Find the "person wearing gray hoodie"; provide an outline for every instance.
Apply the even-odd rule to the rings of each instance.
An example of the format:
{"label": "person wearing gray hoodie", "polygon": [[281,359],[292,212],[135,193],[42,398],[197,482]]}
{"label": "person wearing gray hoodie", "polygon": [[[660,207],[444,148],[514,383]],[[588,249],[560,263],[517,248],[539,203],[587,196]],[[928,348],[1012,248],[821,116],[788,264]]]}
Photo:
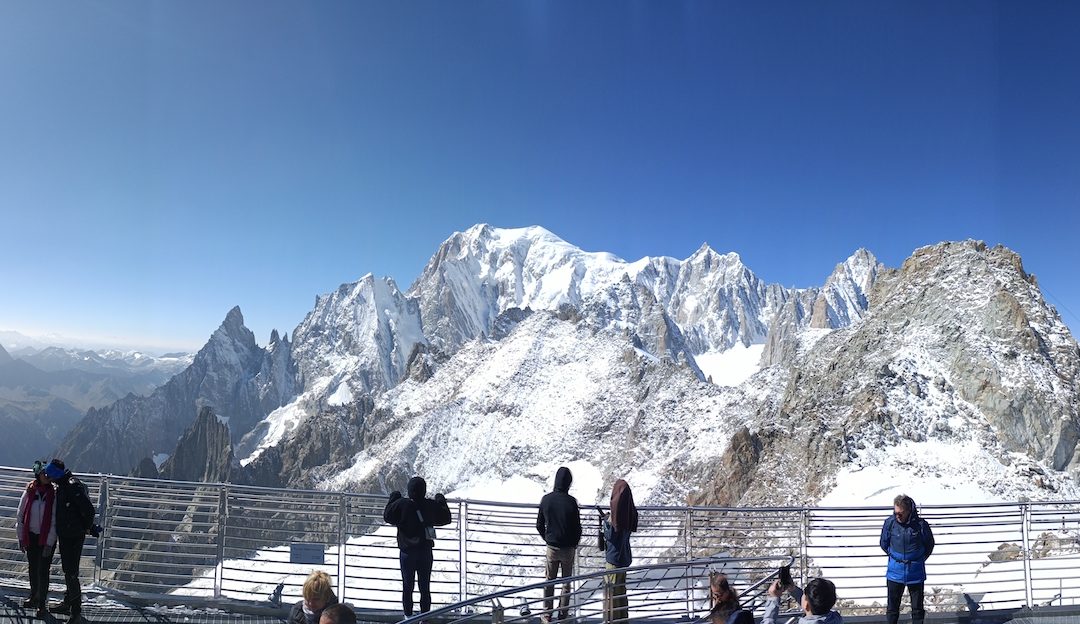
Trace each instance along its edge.
{"label": "person wearing gray hoodie", "polygon": [[806,585],[805,591],[794,585],[781,587],[780,582],[776,581],[769,587],[765,610],[761,624],[775,624],[779,609],[779,599],[785,589],[801,606],[804,611],[804,615],[798,619],[799,624],[842,624],[843,620],[841,615],[836,611],[832,609],[836,601],[836,592],[834,583],[823,578],[815,578]]}

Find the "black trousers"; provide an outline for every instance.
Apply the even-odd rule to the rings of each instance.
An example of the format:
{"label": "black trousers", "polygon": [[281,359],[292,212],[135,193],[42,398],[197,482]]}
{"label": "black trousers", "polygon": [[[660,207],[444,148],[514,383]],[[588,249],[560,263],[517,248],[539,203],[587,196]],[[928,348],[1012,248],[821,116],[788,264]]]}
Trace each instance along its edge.
{"label": "black trousers", "polygon": [[433,565],[433,553],[431,547],[421,546],[421,547],[401,550],[399,555],[402,580],[403,584],[402,593],[402,603],[405,616],[413,616],[413,599],[414,579],[419,586],[420,594],[420,612],[426,612],[430,610],[431,604],[430,579]]}
{"label": "black trousers", "polygon": [[910,597],[913,624],[923,624],[925,617],[925,613],[923,596],[924,592],[924,582],[907,585],[887,579],[887,587],[888,593],[886,614],[887,618],[887,624],[898,624],[901,600],[906,586]]}
{"label": "black trousers", "polygon": [[30,585],[30,597],[36,607],[44,609],[47,605],[47,599],[51,564],[55,546],[42,546],[39,542],[39,534],[30,533],[28,546],[26,552]]}
{"label": "black trousers", "polygon": [[66,589],[64,596],[64,602],[71,606],[71,613],[75,614],[81,612],[81,585],[79,579],[79,565],[85,539],[85,534],[67,536],[60,536],[58,540],[61,559],[61,564],[64,575]]}

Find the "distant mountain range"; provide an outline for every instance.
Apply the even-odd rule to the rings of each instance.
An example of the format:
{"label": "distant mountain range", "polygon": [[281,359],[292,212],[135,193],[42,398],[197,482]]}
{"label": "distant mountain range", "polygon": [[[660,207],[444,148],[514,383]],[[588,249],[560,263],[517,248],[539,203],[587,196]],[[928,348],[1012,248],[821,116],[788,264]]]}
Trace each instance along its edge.
{"label": "distant mountain range", "polygon": [[130,394],[147,394],[189,365],[193,359],[187,354],[152,356],[132,351],[95,351],[48,347],[38,350],[24,346],[14,356],[0,345],[0,432],[7,434],[0,437],[0,454],[6,463],[22,465],[47,455],[56,449],[63,437],[85,414],[89,408],[108,405]]}
{"label": "distant mountain range", "polygon": [[[775,504],[825,499],[857,472],[877,470],[961,480],[991,498],[1077,496],[1075,450],[1080,434],[1080,348],[1014,252],[970,240],[920,248],[898,269],[885,268],[868,250],[858,249],[816,288],[794,289],[762,281],[733,253],[717,253],[705,244],[688,258],[647,257],[634,262],[581,250],[539,227],[508,230],[479,225],[447,238],[409,289],[402,292],[392,279],[368,275],[322,296],[293,332],[259,347],[234,308],[188,368],[146,397],[127,397],[88,413],[59,449],[85,470],[129,472],[149,458],[170,456],[167,473],[174,478],[217,477],[262,485],[386,489],[400,487],[411,473],[424,473],[435,490],[451,491],[485,484],[497,493],[524,479],[542,486],[560,463],[573,463],[600,494],[617,476],[629,479],[643,502],[717,504]],[[730,353],[761,353],[736,386],[716,385]],[[223,437],[215,423],[228,423],[226,464],[198,471],[207,456],[222,456]],[[876,496],[905,481],[879,487]]]}

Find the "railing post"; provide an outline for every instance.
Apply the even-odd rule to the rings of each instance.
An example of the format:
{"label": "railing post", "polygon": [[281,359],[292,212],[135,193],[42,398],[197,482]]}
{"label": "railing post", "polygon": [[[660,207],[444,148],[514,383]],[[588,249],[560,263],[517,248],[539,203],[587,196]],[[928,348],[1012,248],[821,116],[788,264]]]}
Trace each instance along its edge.
{"label": "railing post", "polygon": [[[684,561],[689,562],[691,558],[693,522],[692,509],[688,507],[685,513],[684,544]],[[685,577],[686,605],[686,612],[687,618],[692,618],[694,613],[693,594],[691,585],[693,573],[693,567],[688,565]]]}
{"label": "railing post", "polygon": [[214,585],[214,599],[220,599],[222,592],[223,571],[225,540],[225,534],[227,526],[228,508],[227,504],[228,494],[228,487],[222,483],[219,487],[218,513],[217,532],[217,560],[215,568]]}
{"label": "railing post", "polygon": [[107,530],[109,525],[108,520],[108,510],[109,498],[108,494],[109,482],[108,475],[102,477],[99,483],[98,515],[100,519],[102,530],[97,538],[93,578],[95,585],[101,582],[101,571],[104,559],[104,554]]}
{"label": "railing post", "polygon": [[801,585],[805,586],[808,581],[807,577],[808,555],[808,546],[810,527],[810,510],[804,507],[801,511],[800,533],[799,537],[800,559],[800,571]]}
{"label": "railing post", "polygon": [[348,535],[347,526],[348,514],[347,512],[348,500],[344,493],[340,494],[338,525],[338,555],[337,559],[338,567],[338,572],[337,595],[341,602],[345,602],[346,580],[347,569],[346,564],[346,548]]}
{"label": "railing post", "polygon": [[467,538],[468,506],[466,500],[460,500],[458,504],[459,546],[459,601],[467,600]]}
{"label": "railing post", "polygon": [[1023,566],[1025,589],[1025,600],[1028,607],[1034,607],[1031,571],[1030,527],[1031,517],[1029,503],[1020,503],[1021,515],[1022,546],[1023,550]]}

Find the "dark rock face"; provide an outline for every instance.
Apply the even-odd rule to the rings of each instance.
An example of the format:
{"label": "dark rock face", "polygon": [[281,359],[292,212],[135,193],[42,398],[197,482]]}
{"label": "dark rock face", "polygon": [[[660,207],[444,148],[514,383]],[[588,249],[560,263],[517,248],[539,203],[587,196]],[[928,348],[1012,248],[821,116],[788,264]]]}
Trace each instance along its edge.
{"label": "dark rock face", "polygon": [[161,466],[160,477],[172,480],[206,483],[220,483],[230,481],[236,467],[234,461],[228,426],[215,416],[213,407],[203,406],[193,424],[182,436],[174,452]]}
{"label": "dark rock face", "polygon": [[212,406],[217,414],[230,420],[232,436],[237,439],[274,409],[290,399],[295,388],[294,369],[287,338],[271,344],[265,351],[257,346],[253,335],[243,324],[243,318],[239,308],[233,308],[189,367],[147,397],[130,395],[104,408],[92,409],[62,442],[56,454],[77,470],[127,474],[143,459],[158,453],[171,453],[180,437],[203,406]]}
{"label": "dark rock face", "polygon": [[712,474],[704,475],[703,486],[690,494],[688,504],[692,506],[712,505],[719,506],[737,506],[757,478],[763,447],[762,441],[757,433],[752,433],[745,427],[741,427],[733,436],[721,459],[712,470]]}
{"label": "dark rock face", "polygon": [[329,407],[303,420],[295,431],[284,441],[264,451],[252,462],[245,467],[242,482],[249,484],[270,487],[284,487],[306,489],[316,489],[326,479],[351,466],[351,460],[370,440],[369,428],[373,419],[374,400],[366,395],[353,402],[342,406]]}

